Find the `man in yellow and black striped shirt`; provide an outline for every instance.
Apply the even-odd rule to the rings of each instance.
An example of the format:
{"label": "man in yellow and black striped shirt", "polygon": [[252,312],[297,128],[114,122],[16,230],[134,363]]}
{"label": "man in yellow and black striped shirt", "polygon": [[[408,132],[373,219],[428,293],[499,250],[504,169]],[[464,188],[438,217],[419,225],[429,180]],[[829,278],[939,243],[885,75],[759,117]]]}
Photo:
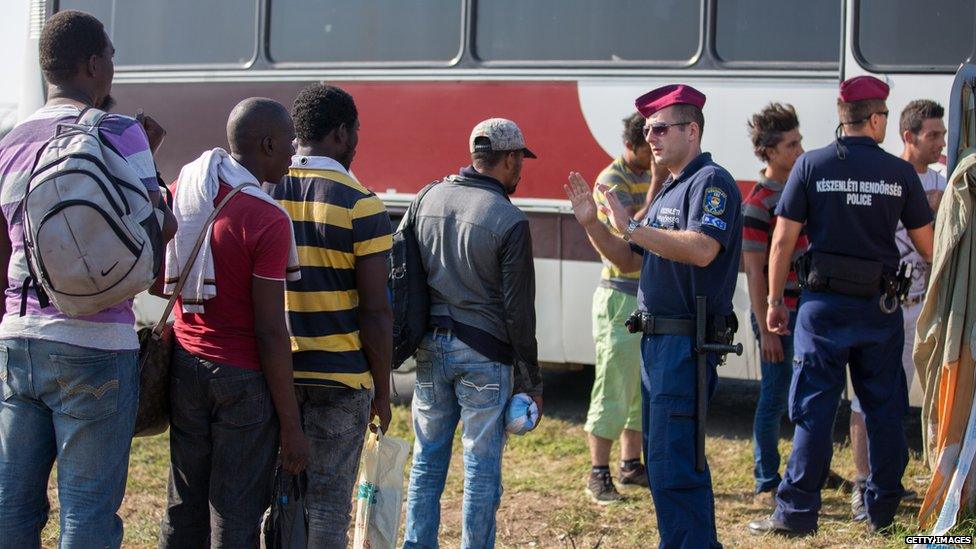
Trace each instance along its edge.
{"label": "man in yellow and black striped shirt", "polygon": [[352,96],[333,86],[313,85],[301,91],[292,107],[299,147],[288,174],[279,184],[265,187],[292,218],[302,275],[301,280],[287,283],[286,299],[297,397],[311,446],[306,503],[309,513],[309,547],[346,547],[351,493],[369,419],[376,415],[384,432],[390,422],[389,383],[392,337],[392,317],[387,290],[388,253],[392,245],[391,224],[384,205],[377,196],[359,183],[348,171],[358,143],[359,117]]}

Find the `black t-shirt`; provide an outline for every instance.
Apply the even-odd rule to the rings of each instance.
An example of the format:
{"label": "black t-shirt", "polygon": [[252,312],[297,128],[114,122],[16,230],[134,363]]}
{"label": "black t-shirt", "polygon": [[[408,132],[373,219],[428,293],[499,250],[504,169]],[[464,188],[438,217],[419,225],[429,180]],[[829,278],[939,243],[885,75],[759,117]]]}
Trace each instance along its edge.
{"label": "black t-shirt", "polygon": [[871,137],[845,137],[824,148],[807,152],[799,158],[791,172],[775,214],[799,222],[805,222],[811,250],[883,262],[890,269],[897,269],[900,256],[894,237],[899,219],[908,230],[922,227],[931,222],[933,218],[918,176],[911,164],[886,152]]}

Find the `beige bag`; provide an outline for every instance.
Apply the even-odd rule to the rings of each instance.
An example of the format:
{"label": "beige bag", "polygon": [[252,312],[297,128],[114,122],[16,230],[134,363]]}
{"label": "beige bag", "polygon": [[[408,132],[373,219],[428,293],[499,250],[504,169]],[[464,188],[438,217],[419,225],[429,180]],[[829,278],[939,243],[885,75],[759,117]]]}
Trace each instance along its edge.
{"label": "beige bag", "polygon": [[375,433],[369,432],[362,454],[360,480],[356,496],[357,506],[353,549],[393,549],[397,547],[398,534],[402,507],[404,477],[403,472],[410,449],[409,443],[404,440],[383,435],[378,426]]}

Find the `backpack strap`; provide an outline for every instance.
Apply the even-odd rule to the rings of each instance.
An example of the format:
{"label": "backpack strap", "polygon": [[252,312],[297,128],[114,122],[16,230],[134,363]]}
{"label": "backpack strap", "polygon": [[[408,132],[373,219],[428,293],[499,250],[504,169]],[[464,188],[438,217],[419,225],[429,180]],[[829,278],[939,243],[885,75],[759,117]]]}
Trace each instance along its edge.
{"label": "backpack strap", "polygon": [[188,258],[190,258],[184,266],[176,283],[173,294],[171,295],[159,321],[155,325],[153,329],[153,337],[160,337],[171,313],[175,306],[177,299],[180,295],[190,271],[198,258],[198,254],[206,237],[209,228],[214,222],[217,216],[224,206],[239,192],[250,186],[258,187],[251,183],[246,183],[233,188],[218,204],[205,222]]}
{"label": "backpack strap", "polygon": [[441,182],[439,179],[428,184],[418,192],[415,198],[408,207],[408,208],[405,214],[405,221],[404,228],[412,228],[415,223],[416,213],[419,208],[420,203],[426,194],[436,185]]}
{"label": "backpack strap", "polygon": [[93,127],[98,126],[108,113],[100,109],[93,107],[85,107],[76,119],[75,124]]}

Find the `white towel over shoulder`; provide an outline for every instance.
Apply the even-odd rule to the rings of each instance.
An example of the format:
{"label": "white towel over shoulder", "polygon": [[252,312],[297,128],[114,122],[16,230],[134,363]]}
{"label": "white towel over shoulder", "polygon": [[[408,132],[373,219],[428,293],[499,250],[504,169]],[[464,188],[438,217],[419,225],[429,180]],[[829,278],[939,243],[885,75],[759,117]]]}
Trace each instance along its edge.
{"label": "white towel over shoulder", "polygon": [[[174,238],[167,245],[166,253],[164,294],[172,295],[182,271],[206,221],[214,210],[214,202],[221,180],[233,187],[251,184],[241,191],[275,206],[287,214],[276,201],[261,189],[257,180],[249,171],[236,161],[221,147],[205,152],[197,159],[183,167],[178,178],[178,187],[174,202],[173,212],[178,222],[178,230]],[[204,302],[217,294],[211,243],[212,224],[205,238],[182,291],[182,309],[184,313],[204,313]],[[297,280],[300,276],[297,250],[292,233],[287,272],[287,280]]]}

